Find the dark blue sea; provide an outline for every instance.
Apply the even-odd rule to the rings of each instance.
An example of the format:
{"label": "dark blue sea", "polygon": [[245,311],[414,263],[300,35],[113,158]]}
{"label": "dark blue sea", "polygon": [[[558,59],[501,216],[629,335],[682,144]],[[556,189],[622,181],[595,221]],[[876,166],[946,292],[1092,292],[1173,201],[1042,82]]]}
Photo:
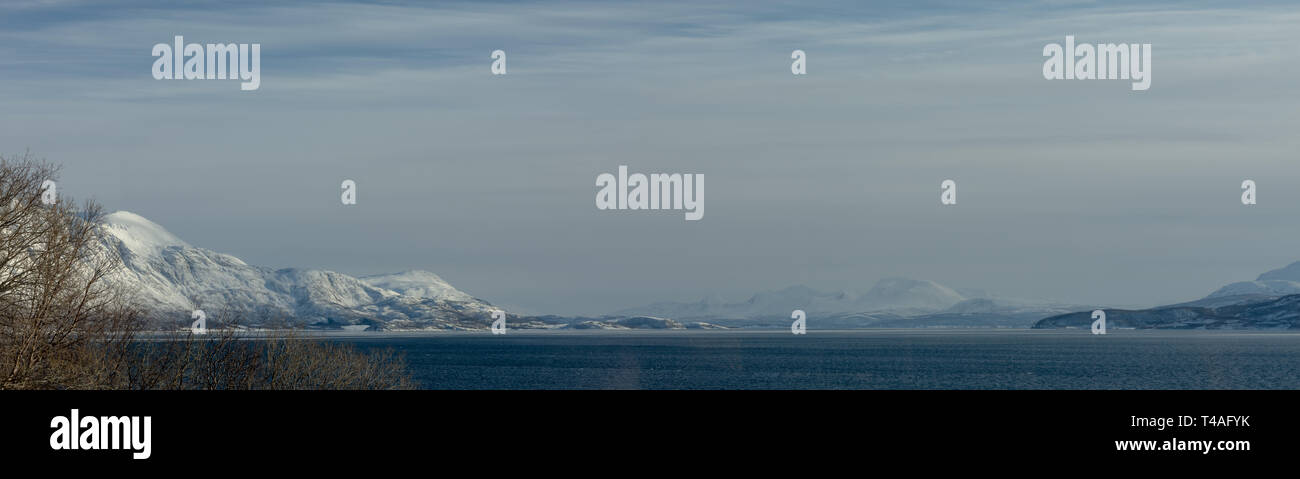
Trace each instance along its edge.
{"label": "dark blue sea", "polygon": [[1105,336],[1094,336],[1086,330],[917,330],[811,331],[799,337],[784,331],[514,331],[497,337],[487,333],[390,333],[339,335],[336,340],[353,342],[362,348],[389,347],[404,351],[414,376],[423,388],[439,389],[1300,389],[1300,332],[1245,332],[1112,330]]}

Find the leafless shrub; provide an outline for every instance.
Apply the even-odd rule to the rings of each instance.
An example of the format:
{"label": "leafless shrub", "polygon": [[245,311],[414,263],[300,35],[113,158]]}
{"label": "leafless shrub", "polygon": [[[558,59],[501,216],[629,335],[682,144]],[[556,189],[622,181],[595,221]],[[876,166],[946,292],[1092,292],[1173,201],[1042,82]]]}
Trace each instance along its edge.
{"label": "leafless shrub", "polygon": [[410,379],[404,356],[392,349],[364,352],[349,344],[310,337],[298,331],[267,333],[251,333],[236,327],[227,327],[202,335],[174,332],[141,341],[129,377],[129,388],[133,389],[286,390],[359,389],[413,389],[417,385]]}

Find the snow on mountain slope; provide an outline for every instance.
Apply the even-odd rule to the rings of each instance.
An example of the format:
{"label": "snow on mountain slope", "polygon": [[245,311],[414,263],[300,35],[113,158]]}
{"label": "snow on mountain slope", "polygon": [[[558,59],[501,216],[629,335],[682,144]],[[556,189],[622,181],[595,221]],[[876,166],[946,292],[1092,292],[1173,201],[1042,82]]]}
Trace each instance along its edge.
{"label": "snow on mountain slope", "polygon": [[400,323],[404,328],[485,328],[490,322],[491,305],[459,291],[431,273],[413,272],[390,275],[380,284],[390,284],[411,292],[411,296],[340,273],[319,270],[287,269],[276,270],[247,264],[238,258],[189,245],[155,223],[130,212],[117,212],[104,217],[105,247],[118,251],[125,265],[107,280],[130,294],[137,303],[159,319],[187,320],[194,309],[202,309],[215,320],[236,316],[246,323],[256,324],[272,320],[328,327],[363,324],[378,328]]}
{"label": "snow on mountain slope", "polygon": [[1300,282],[1300,260],[1284,267],[1266,272],[1260,275],[1256,280],[1265,281],[1285,281]]}
{"label": "snow on mountain slope", "polygon": [[[1107,319],[1109,327],[1200,329],[1300,329],[1300,261],[1287,266],[1263,273],[1254,281],[1231,283],[1199,300],[1141,310],[1106,309]],[[1090,311],[1085,310],[1044,318],[1035,324],[1034,328],[1089,328],[1092,321]]]}
{"label": "snow on mountain slope", "polygon": [[119,211],[105,216],[104,223],[105,230],[113,236],[119,239],[128,249],[142,253],[147,252],[157,251],[167,247],[189,247],[189,245],[160,226],[139,215],[124,211]]}
{"label": "snow on mountain slope", "polygon": [[1300,282],[1288,281],[1258,281],[1251,281],[1232,283],[1221,288],[1210,294],[1207,298],[1213,298],[1233,296],[1279,296],[1300,293]]}
{"label": "snow on mountain slope", "polygon": [[950,288],[928,280],[915,280],[903,278],[886,278],[877,282],[873,288],[858,298],[855,304],[859,311],[911,310],[921,312],[943,310],[953,306],[967,298]]}
{"label": "snow on mountain slope", "polygon": [[[1106,309],[1107,327],[1118,328],[1159,329],[1250,329],[1295,330],[1300,329],[1300,295],[1288,295],[1277,298],[1216,307],[1168,306],[1142,310],[1126,310]],[[1037,322],[1033,327],[1039,329],[1064,328],[1088,329],[1093,321],[1090,311],[1082,311],[1045,318]]]}
{"label": "snow on mountain slope", "polygon": [[1246,298],[1260,296],[1275,297],[1294,294],[1300,294],[1300,262],[1295,262],[1285,267],[1269,271],[1262,274],[1254,281],[1248,281],[1232,283],[1223,287],[1207,296],[1206,299],[1239,296]]}
{"label": "snow on mountain slope", "polygon": [[365,276],[358,278],[373,286],[393,291],[405,296],[419,298],[441,299],[455,301],[471,301],[475,299],[471,296],[458,290],[434,273],[420,270],[413,270],[400,273],[380,275]]}

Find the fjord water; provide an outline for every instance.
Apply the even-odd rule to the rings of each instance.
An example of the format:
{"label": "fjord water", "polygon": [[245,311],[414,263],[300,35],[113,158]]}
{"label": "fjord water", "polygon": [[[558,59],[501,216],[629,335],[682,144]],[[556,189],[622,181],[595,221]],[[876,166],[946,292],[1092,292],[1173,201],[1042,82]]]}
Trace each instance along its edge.
{"label": "fjord water", "polygon": [[365,348],[392,347],[405,352],[413,374],[425,389],[569,389],[608,388],[633,389],[797,389],[820,388],[877,389],[1300,389],[1300,332],[1114,330],[1100,337],[1083,330],[987,330],[897,330],[811,331],[803,337],[776,331],[560,331],[540,332],[514,331],[497,337],[487,333],[440,333],[359,335],[336,338]]}

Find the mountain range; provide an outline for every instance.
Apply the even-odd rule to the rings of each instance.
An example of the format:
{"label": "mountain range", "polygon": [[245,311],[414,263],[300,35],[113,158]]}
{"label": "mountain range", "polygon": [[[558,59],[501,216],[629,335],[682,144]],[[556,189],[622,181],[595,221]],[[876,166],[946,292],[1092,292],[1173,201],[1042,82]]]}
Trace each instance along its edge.
{"label": "mountain range", "polygon": [[[1107,328],[1161,329],[1300,329],[1300,261],[1287,266],[1263,273],[1253,281],[1231,283],[1196,301],[1139,310],[1105,309]],[[1034,324],[1034,328],[1090,328],[1093,321],[1090,310],[1046,317]]]}
{"label": "mountain range", "polygon": [[124,294],[160,327],[188,325],[195,310],[203,310],[210,323],[257,327],[305,327],[319,329],[376,330],[486,330],[491,326],[493,312],[502,311],[511,329],[679,329],[716,327],[708,323],[675,321],[667,318],[630,315],[581,318],[550,316],[519,316],[457,289],[434,273],[418,270],[359,277],[318,269],[275,269],[248,264],[237,257],[190,245],[157,224],[135,213],[120,211],[105,216],[102,227],[105,234],[102,246],[122,257],[122,266],[105,280]]}
{"label": "mountain range", "polygon": [[1045,316],[1076,310],[1081,306],[992,296],[984,291],[956,289],[932,281],[893,277],[882,279],[864,291],[821,291],[801,285],[773,291],[759,292],[742,302],[727,302],[716,296],[706,297],[696,302],[663,302],[617,311],[611,315],[639,315],[685,319],[707,320],[712,323],[734,327],[768,327],[789,326],[791,312],[796,309],[803,310],[809,319],[826,328],[895,327],[1028,327]]}
{"label": "mountain range", "polygon": [[416,271],[358,278],[335,272],[310,269],[273,269],[248,264],[236,257],[192,246],[146,218],[130,212],[115,212],[105,217],[103,227],[106,233],[103,246],[117,251],[124,265],[106,280],[131,294],[132,300],[160,322],[170,319],[188,322],[193,310],[203,310],[209,318],[218,322],[236,320],[249,325],[260,325],[273,321],[289,325],[335,328],[349,327],[383,329],[425,328],[444,329],[481,329],[491,322],[492,305],[456,289],[432,272]]}
{"label": "mountain range", "polygon": [[[203,310],[215,324],[235,322],[250,327],[294,326],[327,329],[380,330],[436,329],[441,330],[487,330],[498,307],[460,290],[432,272],[418,270],[359,277],[318,269],[276,269],[247,264],[239,258],[191,245],[140,215],[122,211],[105,216],[103,246],[121,256],[124,265],[105,280],[128,294],[158,324],[188,324],[193,310]],[[753,294],[746,300],[732,303],[713,295],[694,302],[662,302],[621,310],[599,317],[523,316],[505,312],[510,328],[577,329],[677,329],[731,327],[789,327],[792,310],[805,310],[811,327],[823,329],[945,327],[994,327],[1089,328],[1092,307],[994,296],[981,291],[950,288],[934,281],[886,277],[863,291],[822,291],[801,285]],[[1300,329],[1300,261],[1260,275],[1256,280],[1229,284],[1196,301],[1141,310],[1107,309],[1108,326],[1115,328],[1245,328]]]}

